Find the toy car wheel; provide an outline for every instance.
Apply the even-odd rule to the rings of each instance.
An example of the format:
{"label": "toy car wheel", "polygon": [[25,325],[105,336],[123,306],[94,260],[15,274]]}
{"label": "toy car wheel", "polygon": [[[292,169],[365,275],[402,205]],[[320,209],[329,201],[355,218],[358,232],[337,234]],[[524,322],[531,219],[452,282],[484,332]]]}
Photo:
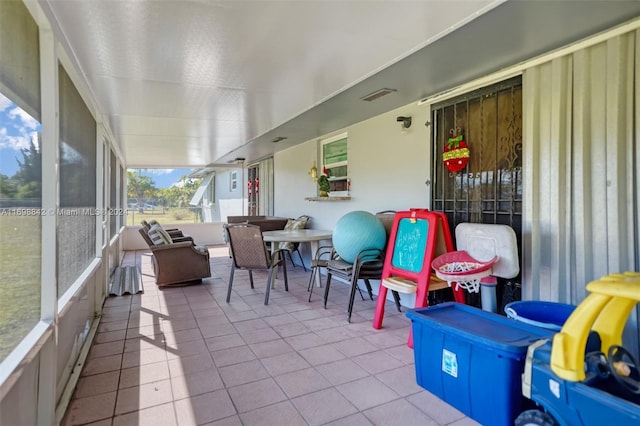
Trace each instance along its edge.
{"label": "toy car wheel", "polygon": [[549,414],[540,410],[533,409],[522,412],[514,421],[515,426],[557,426],[558,424],[553,417]]}

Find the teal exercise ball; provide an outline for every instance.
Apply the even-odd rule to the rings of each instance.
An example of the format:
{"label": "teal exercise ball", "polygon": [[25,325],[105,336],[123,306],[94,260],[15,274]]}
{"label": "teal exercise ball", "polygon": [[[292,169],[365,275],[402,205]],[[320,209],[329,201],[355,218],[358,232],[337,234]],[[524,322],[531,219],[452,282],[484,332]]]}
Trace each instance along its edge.
{"label": "teal exercise ball", "polygon": [[334,248],[341,258],[352,264],[360,250],[372,248],[383,250],[386,244],[386,231],[381,221],[377,219],[375,215],[365,211],[353,211],[346,214],[339,219],[335,226],[332,239]]}

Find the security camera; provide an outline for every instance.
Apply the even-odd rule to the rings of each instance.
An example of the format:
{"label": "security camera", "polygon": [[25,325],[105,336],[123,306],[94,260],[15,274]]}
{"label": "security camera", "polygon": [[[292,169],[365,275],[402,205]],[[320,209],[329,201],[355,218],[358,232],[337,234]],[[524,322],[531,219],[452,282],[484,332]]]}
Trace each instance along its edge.
{"label": "security camera", "polygon": [[398,121],[396,122],[401,122],[404,129],[408,129],[411,126],[412,122],[412,117],[400,116],[398,116],[396,120]]}

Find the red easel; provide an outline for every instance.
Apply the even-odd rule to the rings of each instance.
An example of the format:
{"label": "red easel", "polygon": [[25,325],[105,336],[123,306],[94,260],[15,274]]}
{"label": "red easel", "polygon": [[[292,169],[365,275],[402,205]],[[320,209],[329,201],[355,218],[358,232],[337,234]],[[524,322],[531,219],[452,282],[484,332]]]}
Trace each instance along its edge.
{"label": "red easel", "polygon": [[[424,209],[412,209],[396,213],[389,238],[373,323],[374,329],[381,329],[383,320],[386,297],[389,289],[385,286],[385,279],[391,278],[395,284],[407,284],[416,293],[415,308],[428,307],[428,296],[431,280],[435,279],[441,284],[441,280],[432,275],[431,263],[437,256],[454,250],[453,243],[447,219],[443,212],[435,212]],[[456,287],[453,292],[456,302],[465,303],[465,296],[462,289]],[[410,332],[408,346],[413,347],[412,336]]]}

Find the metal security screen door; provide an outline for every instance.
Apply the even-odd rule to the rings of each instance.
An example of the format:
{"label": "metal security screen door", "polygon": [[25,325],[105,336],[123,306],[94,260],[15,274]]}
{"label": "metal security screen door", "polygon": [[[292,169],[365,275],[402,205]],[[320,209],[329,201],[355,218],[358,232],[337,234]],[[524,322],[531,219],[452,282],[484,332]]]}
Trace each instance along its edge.
{"label": "metal security screen door", "polygon": [[259,171],[259,166],[255,165],[248,168],[247,190],[248,202],[248,216],[255,216],[259,215],[260,188]]}
{"label": "metal security screen door", "polygon": [[257,215],[273,215],[273,201],[274,197],[273,184],[273,158],[267,158],[255,164],[249,165],[248,170],[247,188],[248,202],[248,215],[254,216]]}
{"label": "metal security screen door", "polygon": [[[496,224],[505,224],[511,226],[517,235],[519,252],[522,246],[522,163],[522,82],[520,76],[432,106],[432,127],[434,146],[432,205],[434,210],[443,212],[447,215],[451,231],[461,222]],[[450,171],[443,161],[448,158],[455,160],[465,145],[460,142],[465,142],[468,147],[468,163],[459,171]],[[446,145],[451,152],[458,149],[458,153],[444,153]],[[450,164],[451,169],[457,168]]]}

